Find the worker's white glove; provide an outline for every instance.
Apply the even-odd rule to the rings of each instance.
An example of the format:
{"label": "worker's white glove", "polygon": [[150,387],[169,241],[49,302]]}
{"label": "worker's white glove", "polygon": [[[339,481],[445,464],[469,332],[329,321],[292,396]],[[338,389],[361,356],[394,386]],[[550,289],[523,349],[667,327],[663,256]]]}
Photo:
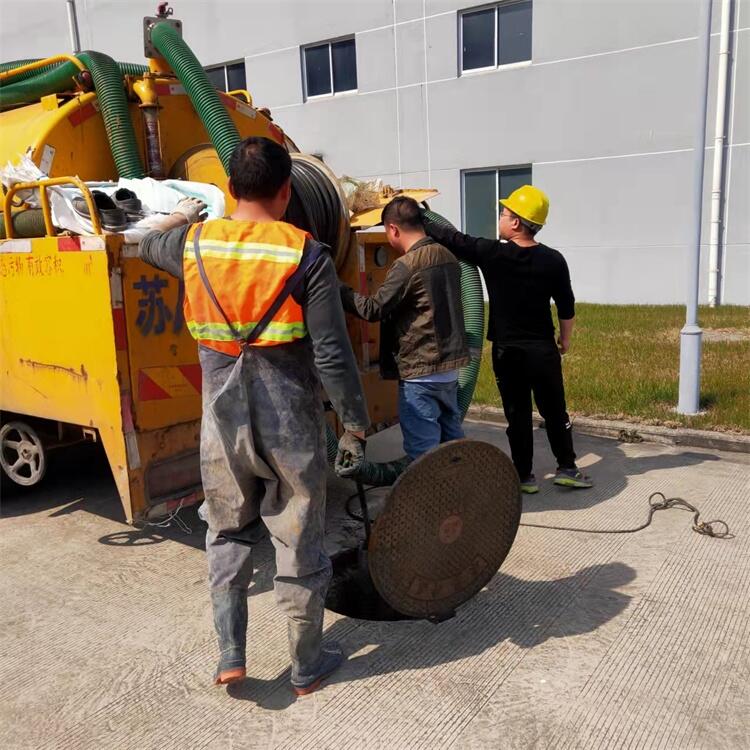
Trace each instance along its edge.
{"label": "worker's white glove", "polygon": [[207,214],[204,212],[208,205],[205,202],[197,198],[187,197],[179,201],[172,214],[181,214],[186,220],[188,224],[196,223],[206,218]]}

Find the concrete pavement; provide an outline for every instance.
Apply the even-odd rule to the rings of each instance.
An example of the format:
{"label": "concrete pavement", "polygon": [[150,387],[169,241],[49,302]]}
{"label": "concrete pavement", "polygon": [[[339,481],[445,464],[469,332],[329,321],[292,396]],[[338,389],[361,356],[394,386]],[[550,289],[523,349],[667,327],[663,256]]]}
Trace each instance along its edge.
{"label": "concrete pavement", "polygon": [[[43,487],[26,492],[4,487],[0,525],[0,633],[0,746],[4,748],[118,748],[390,748],[741,748],[750,746],[750,461],[748,456],[577,436],[580,463],[598,480],[595,490],[575,493],[545,483],[542,492],[524,502],[523,522],[613,530],[639,525],[646,515],[648,495],[656,489],[698,505],[707,521],[718,516],[728,522],[736,538],[721,541],[692,533],[689,514],[675,510],[658,513],[651,527],[636,534],[588,534],[522,527],[501,572],[454,619],[436,626],[425,622],[376,623],[327,614],[327,636],[340,639],[350,659],[320,693],[296,700],[289,689],[285,626],[273,603],[271,545],[261,545],[251,594],[248,681],[228,689],[210,686],[216,655],[206,586],[201,524],[191,509],[181,514],[192,532],[154,527],[138,532],[125,525],[103,455],[87,447],[58,456]],[[344,518],[343,503],[353,486],[331,478],[329,504],[330,547],[334,550],[360,531],[357,524]],[[507,448],[504,434],[495,426],[467,422],[469,434]],[[382,458],[398,455],[397,432],[373,440],[372,455]],[[555,468],[541,432],[537,432],[537,477]]]}

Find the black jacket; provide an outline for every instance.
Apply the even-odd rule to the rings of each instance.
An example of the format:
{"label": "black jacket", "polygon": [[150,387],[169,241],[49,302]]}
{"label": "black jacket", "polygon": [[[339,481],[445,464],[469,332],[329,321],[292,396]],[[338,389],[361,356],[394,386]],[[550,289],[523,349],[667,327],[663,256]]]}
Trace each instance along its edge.
{"label": "black jacket", "polygon": [[484,276],[489,300],[489,316],[487,338],[499,344],[543,342],[554,343],[555,330],[549,302],[554,300],[559,318],[565,320],[573,318],[575,314],[574,298],[567,264],[562,253],[541,243],[531,247],[524,247],[511,242],[472,237],[457,231],[454,227],[444,225],[424,217],[425,231],[437,241],[443,244],[460,260],[478,266]]}
{"label": "black jacket", "polygon": [[444,247],[427,236],[393,263],[383,283],[374,296],[364,296],[343,285],[341,290],[344,309],[367,321],[381,321],[380,370],[383,377],[389,379],[418,377],[459,368],[469,363],[461,298],[460,266],[456,258]]}

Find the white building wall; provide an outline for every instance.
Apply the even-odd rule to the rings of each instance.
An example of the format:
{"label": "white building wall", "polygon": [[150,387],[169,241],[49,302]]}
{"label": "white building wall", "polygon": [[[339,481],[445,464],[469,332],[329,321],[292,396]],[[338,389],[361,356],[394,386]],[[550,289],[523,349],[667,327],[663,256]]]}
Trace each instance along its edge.
{"label": "white building wall", "polygon": [[[250,0],[174,0],[175,15],[183,20],[186,39],[205,65],[245,58],[248,84],[257,105],[270,107],[276,120],[304,150],[321,154],[337,173],[361,177],[380,177],[396,185],[437,187],[442,193],[433,206],[458,225],[461,215],[461,169],[533,164],[533,181],[551,195],[550,223],[539,238],[563,251],[569,261],[578,299],[602,302],[684,302],[686,286],[685,270],[690,238],[692,143],[696,105],[698,8],[696,0],[534,0],[532,61],[509,68],[459,75],[458,12],[479,3],[463,0]],[[733,75],[729,101],[724,218],[724,301],[750,305],[750,0],[734,0],[732,29]],[[0,0],[0,56],[4,60],[50,54],[69,49],[64,0],[38,0],[24,5]],[[142,60],[141,17],[153,13],[155,1],[77,0],[83,45],[125,60]],[[300,46],[355,34],[359,91],[304,102]],[[707,140],[704,233],[707,239],[720,2],[714,0],[711,85]]]}

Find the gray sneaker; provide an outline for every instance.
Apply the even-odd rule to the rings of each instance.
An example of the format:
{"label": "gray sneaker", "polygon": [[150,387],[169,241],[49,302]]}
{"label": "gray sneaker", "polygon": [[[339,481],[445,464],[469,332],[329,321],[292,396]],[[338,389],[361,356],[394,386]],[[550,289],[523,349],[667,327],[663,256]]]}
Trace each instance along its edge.
{"label": "gray sneaker", "polygon": [[577,468],[564,469],[558,468],[553,481],[556,485],[572,488],[589,488],[593,487],[593,482],[589,477],[585,475]]}
{"label": "gray sneaker", "polygon": [[529,476],[522,480],[520,484],[522,493],[529,494],[535,494],[539,492],[539,488],[534,474],[530,474]]}

